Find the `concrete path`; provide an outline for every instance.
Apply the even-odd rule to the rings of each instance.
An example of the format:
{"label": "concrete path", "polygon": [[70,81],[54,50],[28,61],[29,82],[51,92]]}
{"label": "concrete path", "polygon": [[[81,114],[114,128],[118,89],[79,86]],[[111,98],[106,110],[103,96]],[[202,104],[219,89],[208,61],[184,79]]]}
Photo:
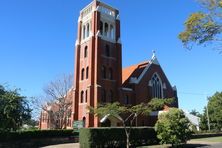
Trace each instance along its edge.
{"label": "concrete path", "polygon": [[43,148],[79,148],[79,146],[80,148],[79,143],[70,143],[68,144],[63,144],[53,145],[42,147]]}

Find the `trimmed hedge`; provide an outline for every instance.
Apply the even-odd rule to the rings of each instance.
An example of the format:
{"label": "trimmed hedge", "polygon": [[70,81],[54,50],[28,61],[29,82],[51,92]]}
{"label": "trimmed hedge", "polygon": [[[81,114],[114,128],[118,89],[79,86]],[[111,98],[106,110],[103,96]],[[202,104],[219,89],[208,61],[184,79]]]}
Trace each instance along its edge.
{"label": "trimmed hedge", "polygon": [[74,130],[35,130],[31,131],[27,131],[11,132],[0,132],[0,142],[16,141],[23,140],[37,139],[46,138],[64,137],[72,137],[77,136],[80,134],[77,132],[72,131]]}
{"label": "trimmed hedge", "polygon": [[[116,127],[118,128],[84,128],[80,129],[80,136],[79,134],[80,140],[80,147],[82,148],[101,147],[121,147],[121,148],[126,146],[126,135],[124,129],[125,128],[120,128]],[[158,144],[159,141],[158,140],[154,128],[146,127],[133,127],[130,134],[130,142],[133,147],[138,146],[153,144]]]}
{"label": "trimmed hedge", "polygon": [[191,139],[204,138],[215,137],[222,136],[222,133],[203,133],[199,134],[193,134],[191,137]]}

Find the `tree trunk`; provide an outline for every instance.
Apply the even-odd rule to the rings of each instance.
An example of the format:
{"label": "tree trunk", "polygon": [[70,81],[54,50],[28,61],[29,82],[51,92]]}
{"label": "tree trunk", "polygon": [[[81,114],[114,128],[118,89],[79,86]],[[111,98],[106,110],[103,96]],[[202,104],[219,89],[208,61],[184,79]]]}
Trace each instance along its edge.
{"label": "tree trunk", "polygon": [[126,144],[126,148],[129,148],[130,144],[129,138],[129,134],[126,134],[127,140]]}

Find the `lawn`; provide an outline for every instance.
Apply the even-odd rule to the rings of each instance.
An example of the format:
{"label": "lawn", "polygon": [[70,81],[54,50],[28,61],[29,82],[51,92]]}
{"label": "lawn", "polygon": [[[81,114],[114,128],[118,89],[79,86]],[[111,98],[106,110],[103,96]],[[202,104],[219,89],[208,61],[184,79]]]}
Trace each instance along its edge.
{"label": "lawn", "polygon": [[218,136],[220,137],[213,137],[205,138],[193,139],[190,141],[199,141],[212,142],[222,142],[222,136]]}

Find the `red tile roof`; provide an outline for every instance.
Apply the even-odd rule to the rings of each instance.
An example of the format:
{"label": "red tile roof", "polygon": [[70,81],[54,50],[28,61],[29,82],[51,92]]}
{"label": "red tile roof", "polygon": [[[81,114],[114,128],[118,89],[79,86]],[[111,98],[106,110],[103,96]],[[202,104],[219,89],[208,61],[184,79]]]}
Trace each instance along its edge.
{"label": "red tile roof", "polygon": [[138,64],[134,65],[132,65],[128,67],[122,69],[122,84],[131,77],[135,77],[138,78],[143,71],[148,64],[149,66],[149,62],[147,61],[143,62],[142,62]]}

